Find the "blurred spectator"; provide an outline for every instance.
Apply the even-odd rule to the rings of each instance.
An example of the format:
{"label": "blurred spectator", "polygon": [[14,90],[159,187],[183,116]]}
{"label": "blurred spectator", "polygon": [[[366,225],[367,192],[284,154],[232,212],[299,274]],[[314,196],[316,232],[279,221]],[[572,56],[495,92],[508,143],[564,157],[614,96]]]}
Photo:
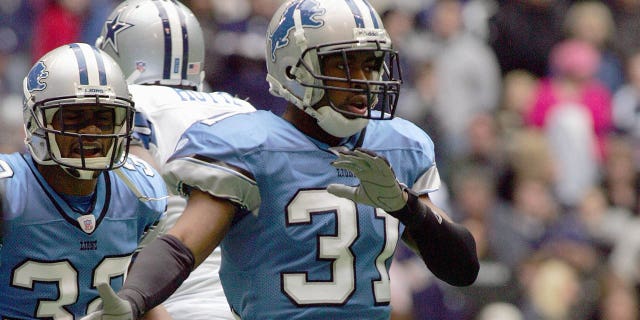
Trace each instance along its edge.
{"label": "blurred spectator", "polygon": [[434,113],[443,130],[444,143],[453,157],[464,154],[468,149],[468,143],[465,133],[472,119],[479,114],[493,112],[498,104],[501,84],[500,71],[495,55],[489,46],[480,39],[468,33],[463,25],[462,12],[462,2],[457,0],[444,0],[436,2],[432,9],[430,24],[430,39],[429,43],[432,47],[431,55],[433,63],[437,88],[434,109]]}
{"label": "blurred spectator", "polygon": [[11,0],[7,1],[0,1],[0,103],[4,95],[11,94],[18,94],[22,95],[22,79],[31,66],[29,51],[32,28],[32,21],[34,14],[30,6],[30,2],[26,0]]}
{"label": "blurred spectator", "polygon": [[507,172],[499,178],[498,185],[498,195],[508,202],[514,202],[513,196],[517,180],[522,179],[531,179],[538,180],[546,184],[553,184],[557,176],[557,169],[556,164],[552,157],[550,147],[546,138],[539,130],[525,128],[515,133],[504,141],[506,150],[507,164]]}
{"label": "blurred spectator", "polygon": [[[476,248],[480,263],[480,272],[474,285],[464,288],[444,287],[445,296],[456,296],[459,300],[457,313],[460,320],[467,319],[471,320],[481,310],[483,306],[495,302],[517,302],[518,293],[517,281],[510,261],[503,258],[512,256],[514,252],[505,252],[511,249],[522,251],[522,247],[517,248],[511,245],[517,244],[516,235],[512,223],[512,213],[507,205],[499,201],[495,193],[495,179],[491,171],[480,165],[474,164],[469,164],[456,170],[452,182],[452,215],[469,229],[476,240]],[[509,241],[510,245],[504,243]]]}
{"label": "blurred spectator", "polygon": [[634,288],[613,273],[606,273],[601,281],[602,294],[598,302],[598,314],[594,317],[598,320],[636,320],[640,319],[640,305],[637,292],[635,292]]}
{"label": "blurred spectator", "polygon": [[525,118],[526,124],[539,128],[547,127],[548,116],[555,109],[567,104],[583,106],[589,113],[591,118],[594,133],[597,139],[596,151],[598,159],[601,160],[604,149],[605,137],[612,131],[611,108],[611,92],[595,76],[599,66],[600,56],[597,50],[589,43],[578,40],[566,40],[555,46],[550,58],[551,74],[540,80],[536,95],[536,99]]}
{"label": "blurred spectator", "polygon": [[533,104],[535,97],[536,88],[538,79],[531,73],[525,70],[520,69],[508,72],[503,78],[503,84],[500,103],[496,115],[496,121],[502,138],[508,138],[524,127],[524,119],[530,108]]}
{"label": "blurred spectator", "polygon": [[616,29],[614,41],[615,46],[621,54],[623,59],[625,59],[635,52],[640,46],[640,37],[638,37],[638,30],[640,30],[640,0],[608,0],[607,3],[611,8],[616,25]]}
{"label": "blurred spectator", "polygon": [[626,71],[627,79],[624,85],[618,90],[614,94],[612,102],[612,115],[614,128],[621,133],[631,138],[634,151],[634,160],[638,169],[640,169],[640,50],[636,50],[634,53],[630,54],[626,61],[625,67]]}
{"label": "blurred spectator", "polygon": [[469,32],[486,42],[489,38],[490,29],[489,24],[490,19],[496,12],[498,8],[497,2],[493,0],[468,0],[464,1],[463,14],[464,25]]}
{"label": "blurred spectator", "polygon": [[613,45],[616,29],[611,10],[603,3],[599,1],[590,0],[572,3],[565,18],[565,33],[569,38],[581,40],[591,43],[599,52],[601,57],[599,67],[596,75],[599,80],[609,88],[613,92],[618,89],[624,80],[624,74],[622,66],[622,61],[618,53],[614,49]]}
{"label": "blurred spectator", "polygon": [[525,297],[520,306],[526,320],[579,320],[584,319],[578,314],[574,313],[574,308],[579,304],[579,295],[581,291],[580,276],[577,270],[562,260],[554,257],[538,256],[533,256],[526,261],[521,270],[521,280],[525,289]]}
{"label": "blurred spectator", "polygon": [[523,69],[532,73],[538,77],[546,76],[548,69],[548,56],[552,47],[562,39],[562,24],[567,8],[567,0],[523,0],[521,1],[500,1],[500,5],[494,16],[490,20],[490,34],[489,41],[497,56],[503,74],[515,69]]}
{"label": "blurred spectator", "polygon": [[32,60],[42,56],[46,53],[64,44],[78,41],[81,39],[83,22],[91,4],[90,0],[47,0],[43,9],[36,15],[32,41]]}
{"label": "blurred spectator", "polygon": [[621,228],[611,253],[609,262],[611,266],[612,271],[618,276],[627,284],[637,290],[640,290],[640,219],[634,217],[625,224],[624,228]]}
{"label": "blurred spectator", "polygon": [[[411,121],[423,129],[435,141],[441,141],[443,134],[442,126],[434,114],[434,107],[437,90],[437,81],[434,67],[431,61],[425,60],[414,67],[412,84],[402,88],[402,93],[400,96],[398,105],[400,106],[396,111],[396,115],[403,118]],[[449,149],[445,147],[440,148],[436,145],[436,163],[447,163]],[[439,169],[442,175],[446,176],[446,169],[443,165],[441,170]]]}
{"label": "blurred spectator", "polygon": [[468,143],[468,150],[463,157],[458,157],[462,162],[473,163],[480,166],[485,170],[492,173],[492,178],[494,181],[506,171],[506,151],[502,142],[502,137],[499,131],[496,118],[489,114],[479,114],[472,118],[467,128],[466,134]]}
{"label": "blurred spectator", "polygon": [[550,110],[546,120],[544,131],[548,141],[557,170],[556,179],[553,186],[555,193],[562,205],[568,208],[574,207],[584,195],[587,190],[598,184],[599,172],[598,166],[599,162],[596,153],[597,143],[593,128],[591,116],[583,105],[569,102],[560,104]]}
{"label": "blurred spectator", "polygon": [[[213,45],[221,61],[207,73],[206,80],[214,90],[229,92],[243,99],[247,98],[257,109],[270,110],[276,114],[283,113],[286,101],[267,93],[269,86],[266,80],[266,68],[264,43],[268,24],[272,15],[283,0],[250,0],[241,2],[249,5],[243,16],[237,16],[232,20],[219,20],[218,28]],[[216,1],[217,9],[230,10],[239,6],[233,1]]]}
{"label": "blurred spectator", "polygon": [[602,185],[610,205],[615,207],[624,209],[636,215],[640,215],[640,177],[637,165],[634,158],[634,147],[628,138],[624,136],[611,135],[608,140],[604,163],[602,165]]}
{"label": "blurred spectator", "polygon": [[481,311],[480,311],[476,320],[524,320],[522,313],[515,305],[509,303],[499,302],[498,302],[485,305]]}
{"label": "blurred spectator", "polygon": [[403,88],[411,88],[414,84],[414,80],[419,77],[420,68],[413,67],[418,64],[422,64],[426,60],[425,53],[428,49],[423,33],[415,29],[415,12],[408,10],[402,6],[394,5],[388,5],[384,11],[382,11],[381,18],[394,46],[402,55],[400,62],[400,66],[403,74]]}
{"label": "blurred spectator", "polygon": [[30,38],[31,12],[26,1],[16,0],[0,2],[0,112],[2,116],[0,120],[0,153],[10,153],[24,150],[23,140],[22,101],[22,80],[30,65],[28,42],[23,40]]}

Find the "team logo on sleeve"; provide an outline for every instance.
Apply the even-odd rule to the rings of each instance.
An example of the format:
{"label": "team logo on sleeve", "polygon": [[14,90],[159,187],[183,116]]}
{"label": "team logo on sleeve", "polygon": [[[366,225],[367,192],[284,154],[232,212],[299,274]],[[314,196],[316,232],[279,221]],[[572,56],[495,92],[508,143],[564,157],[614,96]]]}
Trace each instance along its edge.
{"label": "team logo on sleeve", "polygon": [[287,37],[290,31],[295,28],[294,21],[294,14],[296,10],[299,10],[301,15],[301,23],[302,27],[315,28],[321,28],[325,22],[317,17],[324,15],[326,10],[324,8],[320,8],[318,0],[298,0],[292,2],[285,10],[279,24],[273,33],[269,34],[268,37],[270,44],[271,56],[272,62],[276,59],[275,55],[277,50],[288,45],[289,41]]}
{"label": "team logo on sleeve", "polygon": [[35,64],[29,72],[27,78],[27,88],[29,92],[40,91],[44,90],[47,86],[46,82],[43,81],[48,77],[49,73],[43,61],[40,61],[36,64]]}

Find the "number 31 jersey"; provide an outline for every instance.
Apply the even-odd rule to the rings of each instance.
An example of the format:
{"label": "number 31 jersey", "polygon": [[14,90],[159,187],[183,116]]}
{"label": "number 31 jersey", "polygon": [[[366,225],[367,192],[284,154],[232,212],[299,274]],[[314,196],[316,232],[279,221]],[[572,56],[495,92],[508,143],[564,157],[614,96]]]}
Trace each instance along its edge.
{"label": "number 31 jersey", "polygon": [[[225,293],[232,307],[243,320],[252,319],[388,319],[390,295],[388,271],[396,244],[404,226],[383,211],[329,194],[325,189],[331,182],[357,186],[358,180],[351,173],[331,166],[336,157],[326,145],[303,134],[290,123],[269,112],[259,111],[249,114],[235,115],[218,122],[198,122],[188,129],[178,144],[177,152],[169,159],[163,174],[170,187],[180,192],[186,186],[194,187],[234,202],[244,209],[234,220],[232,227],[221,243],[223,257],[220,275]],[[433,145],[426,133],[405,120],[395,119],[390,121],[369,121],[364,137],[356,136],[344,143],[347,148],[354,148],[361,137],[363,147],[386,157],[392,165],[398,179],[421,194],[438,188],[439,180],[434,163]]]}

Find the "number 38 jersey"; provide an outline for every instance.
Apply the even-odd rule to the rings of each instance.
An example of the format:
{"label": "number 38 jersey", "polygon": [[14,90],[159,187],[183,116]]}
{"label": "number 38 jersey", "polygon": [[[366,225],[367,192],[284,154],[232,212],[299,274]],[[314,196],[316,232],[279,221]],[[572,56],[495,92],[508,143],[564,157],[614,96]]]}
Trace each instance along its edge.
{"label": "number 38 jersey", "polygon": [[139,159],[130,157],[122,168],[104,172],[99,176],[92,207],[86,212],[75,210],[49,186],[36,168],[30,155],[14,153],[10,155],[0,155],[0,194],[4,219],[4,233],[0,250],[0,319],[75,319],[96,309],[100,301],[96,286],[100,282],[109,282],[117,292],[122,285],[124,275],[132,255],[143,236],[160,218],[166,207],[166,187],[160,175]]}
{"label": "number 38 jersey", "polygon": [[[383,211],[329,194],[325,189],[331,182],[357,186],[358,180],[351,173],[331,166],[336,157],[326,145],[303,134],[282,118],[265,111],[236,115],[220,121],[201,121],[188,129],[179,143],[176,152],[168,161],[163,174],[170,187],[182,192],[186,185],[235,202],[244,209],[234,220],[232,227],[221,243],[223,257],[220,275],[225,293],[232,307],[243,320],[252,319],[388,319],[390,296],[388,271],[397,242],[404,226]],[[369,121],[364,137],[356,136],[344,144],[352,149],[362,137],[362,146],[386,157],[392,165],[398,179],[421,194],[439,188],[439,179],[435,165],[432,141],[422,130],[401,118],[388,121]]]}

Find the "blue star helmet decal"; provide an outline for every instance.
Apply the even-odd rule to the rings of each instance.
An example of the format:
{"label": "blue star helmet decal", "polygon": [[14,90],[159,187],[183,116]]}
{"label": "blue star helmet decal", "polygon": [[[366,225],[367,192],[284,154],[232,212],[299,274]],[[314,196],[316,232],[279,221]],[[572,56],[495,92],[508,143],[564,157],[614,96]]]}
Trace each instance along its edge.
{"label": "blue star helmet decal", "polygon": [[47,69],[43,61],[40,61],[32,67],[27,76],[27,88],[29,92],[40,91],[44,90],[47,86],[46,82],[43,82],[44,79],[48,78],[49,72],[45,69]]}
{"label": "blue star helmet decal", "polygon": [[119,54],[117,43],[117,34],[135,25],[127,23],[120,20],[120,12],[112,20],[108,20],[105,22],[106,26],[106,33],[105,38],[102,44],[102,48],[106,47],[107,44],[110,44],[114,50],[116,54]]}
{"label": "blue star helmet decal", "polygon": [[271,49],[271,57],[272,61],[276,60],[276,52],[279,48],[283,48],[289,44],[289,40],[287,37],[290,31],[295,28],[293,15],[296,9],[299,9],[301,14],[301,23],[302,27],[319,28],[324,25],[324,21],[317,18],[324,15],[326,10],[319,7],[319,2],[315,0],[298,0],[292,2],[285,10],[278,26],[274,31],[274,32],[268,35]]}

